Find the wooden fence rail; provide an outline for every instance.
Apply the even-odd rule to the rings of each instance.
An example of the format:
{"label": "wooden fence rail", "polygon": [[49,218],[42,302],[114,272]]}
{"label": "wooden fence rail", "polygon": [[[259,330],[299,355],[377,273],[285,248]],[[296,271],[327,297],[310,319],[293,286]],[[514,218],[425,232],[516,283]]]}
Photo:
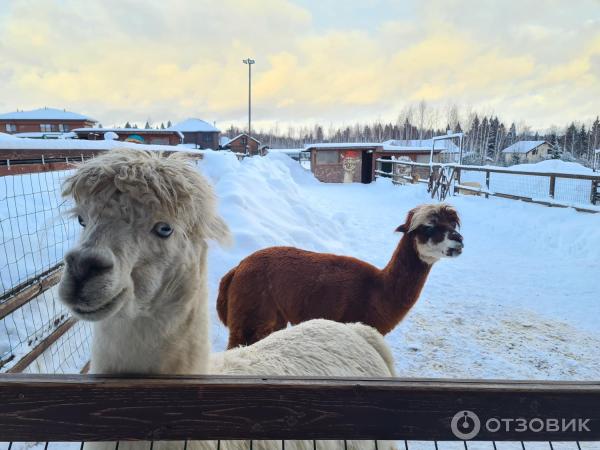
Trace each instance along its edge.
{"label": "wooden fence rail", "polygon": [[498,441],[600,441],[600,383],[387,379],[312,379],[256,377],[217,377],[211,376],[152,378],[141,379],[100,376],[2,375],[0,379],[0,441],[77,441],[122,440],[313,439],[457,440],[452,426],[453,420],[462,419],[466,410],[475,414],[480,424],[475,440]]}
{"label": "wooden fence rail", "polygon": [[[449,169],[454,170],[453,180],[454,192],[456,194],[466,191],[483,195],[487,198],[493,196],[557,207],[572,207],[577,210],[583,212],[599,213],[600,210],[578,205],[574,206],[554,200],[556,195],[556,179],[586,180],[591,182],[587,203],[594,205],[600,204],[600,175],[573,174],[550,172],[517,171],[511,169],[437,163],[432,164],[382,159],[376,159],[377,166],[375,172],[377,176],[390,177],[396,184],[399,179],[411,182],[411,176],[397,175],[394,170],[394,166],[410,167],[414,173],[414,169],[428,169],[430,173],[430,185],[432,184],[431,177],[438,173],[443,169]],[[525,176],[545,177],[549,179],[548,201],[543,200],[524,195],[519,195],[495,191],[490,188],[490,177],[492,173]],[[485,187],[476,187],[461,183],[461,175],[465,172],[480,172],[485,173]],[[392,172],[382,171],[382,164],[392,164]],[[426,182],[422,179],[418,179],[419,182]]]}

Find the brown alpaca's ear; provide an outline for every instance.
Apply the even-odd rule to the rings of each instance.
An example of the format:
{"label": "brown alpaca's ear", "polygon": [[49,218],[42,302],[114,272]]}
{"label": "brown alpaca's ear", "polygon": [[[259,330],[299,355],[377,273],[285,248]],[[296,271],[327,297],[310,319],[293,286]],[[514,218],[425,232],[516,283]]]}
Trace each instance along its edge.
{"label": "brown alpaca's ear", "polygon": [[409,211],[405,220],[405,223],[397,227],[395,231],[398,232],[406,233],[410,230],[410,226],[415,210],[416,209],[413,209]]}
{"label": "brown alpaca's ear", "polygon": [[395,230],[395,232],[399,232],[404,233],[408,230],[408,228],[406,224],[405,224],[398,226]]}

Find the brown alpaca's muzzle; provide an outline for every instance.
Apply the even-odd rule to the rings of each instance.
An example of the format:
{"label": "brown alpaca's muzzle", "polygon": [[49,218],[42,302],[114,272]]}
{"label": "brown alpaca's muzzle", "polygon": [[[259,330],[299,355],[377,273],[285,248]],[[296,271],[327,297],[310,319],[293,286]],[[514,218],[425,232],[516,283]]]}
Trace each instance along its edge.
{"label": "brown alpaca's muzzle", "polygon": [[450,246],[449,244],[446,255],[450,257],[454,257],[461,254],[464,247],[463,236],[459,233],[455,231],[448,232],[447,238],[450,242]]}

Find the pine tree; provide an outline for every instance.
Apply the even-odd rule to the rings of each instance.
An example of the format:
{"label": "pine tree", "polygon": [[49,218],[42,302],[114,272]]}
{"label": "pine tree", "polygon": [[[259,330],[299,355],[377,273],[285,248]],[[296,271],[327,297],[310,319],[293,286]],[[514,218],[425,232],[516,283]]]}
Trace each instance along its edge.
{"label": "pine tree", "polygon": [[125,125],[125,128],[132,128],[131,124],[127,121]]}
{"label": "pine tree", "polygon": [[172,125],[171,121],[169,120],[167,123],[167,128],[170,128]]}
{"label": "pine tree", "polygon": [[148,120],[145,124],[144,129],[151,129],[151,126]]}
{"label": "pine tree", "polygon": [[560,159],[561,157],[561,152],[562,154],[559,144],[557,134],[554,132],[552,132],[549,137],[549,141],[551,148],[550,152],[552,160],[553,159]]}
{"label": "pine tree", "polygon": [[160,128],[162,130],[166,129],[165,128],[163,121],[162,123],[161,121]]}

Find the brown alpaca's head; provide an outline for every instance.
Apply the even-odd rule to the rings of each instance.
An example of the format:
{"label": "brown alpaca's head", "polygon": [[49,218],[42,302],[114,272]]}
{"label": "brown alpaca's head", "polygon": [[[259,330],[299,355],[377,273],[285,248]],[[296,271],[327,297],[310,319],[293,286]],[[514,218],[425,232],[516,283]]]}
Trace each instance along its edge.
{"label": "brown alpaca's head", "polygon": [[404,224],[398,227],[396,231],[405,233],[407,237],[412,239],[416,251],[420,259],[427,264],[431,264],[444,257],[456,257],[462,253],[463,246],[463,236],[456,230],[460,223],[460,219],[455,209],[447,204],[432,204],[419,206],[409,211]]}

